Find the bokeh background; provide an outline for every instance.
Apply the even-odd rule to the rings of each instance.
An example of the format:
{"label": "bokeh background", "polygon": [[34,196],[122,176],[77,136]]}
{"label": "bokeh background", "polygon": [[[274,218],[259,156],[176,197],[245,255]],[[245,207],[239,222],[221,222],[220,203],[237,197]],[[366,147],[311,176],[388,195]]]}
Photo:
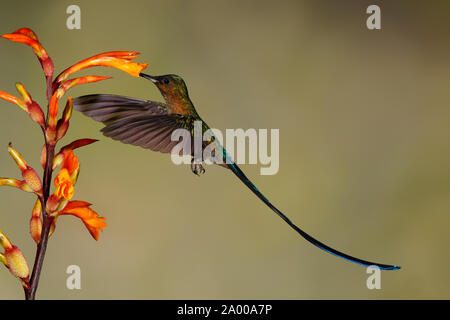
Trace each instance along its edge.
{"label": "bokeh background", "polygon": [[[63,144],[78,138],[96,138],[102,141],[78,151],[82,167],[75,198],[90,201],[109,224],[96,243],[78,219],[62,216],[49,245],[37,297],[41,299],[432,299],[449,299],[450,151],[450,26],[448,1],[256,1],[40,1],[21,3],[2,0],[0,14],[0,33],[9,33],[21,27],[33,28],[53,59],[57,72],[86,57],[109,50],[135,50],[143,53],[139,61],[149,63],[148,74],[177,73],[187,81],[191,97],[204,119],[215,128],[280,128],[280,171],[274,176],[259,176],[259,165],[242,166],[258,187],[282,210],[309,233],[328,244],[358,257],[403,266],[401,271],[382,273],[382,290],[366,289],[366,269],[326,254],[302,240],[240,183],[229,171],[211,166],[201,178],[195,177],[187,166],[174,166],[168,156],[106,139],[99,131],[102,125],[76,112]],[[0,176],[19,177],[19,173],[6,148],[10,140],[34,167],[39,169],[39,156],[43,141],[39,128],[16,106],[0,100]],[[42,71],[30,48],[1,39],[0,44],[0,89],[15,94],[14,82],[22,82],[37,101],[45,102]],[[32,265],[36,248],[27,230],[34,197],[11,188],[0,189],[0,228],[21,248]],[[95,68],[82,73],[114,76],[112,80],[74,88],[70,94],[113,93],[161,101],[158,90],[146,80],[134,78],[115,69]],[[5,269],[0,274],[0,299],[23,299],[23,292],[18,282]],[[366,28],[366,7],[371,4],[381,5],[383,30],[371,31]],[[66,290],[66,267],[72,264],[81,266],[82,290]],[[81,30],[66,29],[66,8],[73,3],[81,6]]]}

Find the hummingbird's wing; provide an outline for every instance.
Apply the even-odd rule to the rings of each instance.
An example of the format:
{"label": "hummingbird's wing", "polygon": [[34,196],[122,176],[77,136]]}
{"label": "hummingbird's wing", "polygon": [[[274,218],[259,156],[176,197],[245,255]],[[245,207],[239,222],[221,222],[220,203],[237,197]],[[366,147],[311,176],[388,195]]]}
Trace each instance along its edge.
{"label": "hummingbird's wing", "polygon": [[79,111],[95,120],[108,124],[126,117],[136,115],[167,115],[167,106],[163,103],[110,94],[93,94],[74,98],[74,108]]}
{"label": "hummingbird's wing", "polygon": [[158,102],[108,94],[94,94],[74,98],[74,108],[86,115],[106,125],[101,131],[106,136],[122,142],[165,153],[171,152],[172,148],[181,142],[171,140],[172,134],[176,129],[188,129],[191,121],[190,117],[177,114],[169,114],[167,105],[163,103]]}

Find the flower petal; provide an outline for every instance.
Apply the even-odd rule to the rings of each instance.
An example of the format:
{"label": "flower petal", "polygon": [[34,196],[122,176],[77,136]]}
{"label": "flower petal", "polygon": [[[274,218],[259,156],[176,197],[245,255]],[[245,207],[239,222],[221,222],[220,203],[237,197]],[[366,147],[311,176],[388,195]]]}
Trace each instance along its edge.
{"label": "flower petal", "polygon": [[6,34],[2,35],[3,38],[16,42],[23,43],[31,47],[34,51],[40,60],[44,57],[48,57],[48,56],[45,50],[39,42],[39,41],[28,36],[23,34],[18,33],[14,33],[12,34]]}
{"label": "flower petal", "polygon": [[16,104],[25,111],[27,111],[26,103],[22,100],[18,98],[17,97],[2,91],[0,91],[0,98],[12,103]]}
{"label": "flower petal", "polygon": [[68,145],[64,146],[61,150],[62,151],[67,151],[76,149],[94,143],[98,141],[97,139],[92,139],[86,138],[84,139],[79,139],[74,141]]}
{"label": "flower petal", "polygon": [[32,120],[36,122],[42,126],[44,125],[44,115],[41,108],[36,102],[32,100],[29,94],[22,84],[18,83],[16,85],[18,91],[21,95],[24,100],[18,98],[5,92],[0,91],[0,98],[12,103],[16,104],[22,109],[29,114]]}
{"label": "flower petal", "polygon": [[45,49],[41,44],[38,39],[37,35],[30,29],[26,28],[22,28],[17,30],[10,34],[5,34],[1,36],[4,38],[16,42],[23,43],[29,45],[33,50],[35,54],[38,58],[44,71],[45,75],[47,79],[51,79],[53,76],[53,72],[54,68],[53,63],[51,59],[48,55]]}
{"label": "flower petal", "polygon": [[28,167],[27,163],[26,162],[20,153],[12,147],[12,143],[9,143],[8,150],[10,154],[16,163],[19,168],[22,172],[26,170]]}
{"label": "flower petal", "polygon": [[103,231],[103,228],[107,226],[106,222],[103,221],[107,218],[99,217],[98,213],[88,207],[92,205],[83,201],[70,201],[64,209],[64,210],[59,213],[59,215],[72,215],[77,217],[81,219],[92,236],[97,241],[99,236],[99,231]]}
{"label": "flower petal", "polygon": [[42,191],[42,183],[38,175],[34,169],[27,165],[26,161],[24,159],[21,154],[12,148],[12,144],[10,142],[8,149],[9,152],[15,161],[21,171],[22,175],[26,183],[36,194],[41,195]]}
{"label": "flower petal", "polygon": [[54,129],[57,123],[57,117],[59,106],[59,99],[62,98],[67,91],[77,85],[88,83],[97,82],[103,80],[109,79],[112,77],[92,76],[85,76],[83,77],[75,78],[63,82],[59,87],[54,93],[50,100],[49,111],[49,128]]}
{"label": "flower petal", "polygon": [[68,145],[64,146],[54,158],[53,165],[53,170],[63,162],[65,155],[68,151],[88,145],[98,141],[99,140],[93,139],[81,139],[74,141]]}
{"label": "flower petal", "polygon": [[26,104],[26,110],[32,120],[39,124],[42,128],[45,125],[44,114],[40,106],[33,100],[28,92],[25,88],[21,83],[16,83],[16,87],[18,92],[19,92],[23,99]]}
{"label": "flower petal", "polygon": [[72,114],[73,108],[73,97],[69,96],[66,102],[66,105],[63,112],[62,118],[58,121],[56,131],[57,131],[56,138],[58,141],[64,137],[69,127],[69,122]]}
{"label": "flower petal", "polygon": [[129,51],[110,51],[112,52],[107,52],[97,55],[97,57],[107,56],[112,57],[119,58],[123,59],[132,60],[138,57],[140,53],[139,52]]}
{"label": "flower petal", "polygon": [[0,230],[0,245],[6,250],[11,249],[13,246],[11,242],[5,234]]}
{"label": "flower petal", "polygon": [[68,200],[72,198],[74,193],[74,189],[71,177],[67,169],[63,168],[57,176],[55,177],[54,182],[56,188],[54,193],[58,200],[59,199],[64,198]]}
{"label": "flower petal", "polygon": [[140,72],[148,66],[148,64],[142,63],[136,63],[129,61],[137,57],[138,53],[134,52],[120,51],[116,51],[112,52],[109,52],[96,55],[81,61],[63,71],[60,75],[57,76],[53,85],[57,87],[72,74],[80,70],[96,66],[102,66],[113,67],[121,70],[128,73],[133,76],[138,77]]}
{"label": "flower petal", "polygon": [[8,178],[0,178],[0,186],[8,186],[17,188],[22,190],[26,192],[34,192],[32,188],[25,183],[25,181],[20,181],[16,179]]}
{"label": "flower petal", "polygon": [[69,150],[65,155],[63,163],[62,170],[65,169],[68,171],[69,175],[72,175],[79,167],[79,162],[78,157],[75,156],[72,150]]}
{"label": "flower petal", "polygon": [[15,34],[22,34],[27,36],[33,39],[38,41],[38,37],[37,36],[31,29],[27,28],[22,28],[12,32]]}
{"label": "flower petal", "polygon": [[70,89],[77,85],[88,83],[96,82],[104,80],[111,79],[111,77],[95,76],[83,76],[85,77],[80,77],[72,79],[67,80],[62,83],[60,87],[62,89],[66,92]]}

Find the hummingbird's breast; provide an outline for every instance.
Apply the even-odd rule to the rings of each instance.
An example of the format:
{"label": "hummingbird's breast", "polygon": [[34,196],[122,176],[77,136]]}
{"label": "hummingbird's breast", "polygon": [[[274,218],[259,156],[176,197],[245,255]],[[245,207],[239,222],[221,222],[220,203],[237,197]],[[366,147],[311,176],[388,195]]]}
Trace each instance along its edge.
{"label": "hummingbird's breast", "polygon": [[192,103],[189,98],[173,95],[175,96],[172,96],[166,97],[166,102],[169,107],[169,113],[175,114],[186,115],[194,116],[198,116]]}
{"label": "hummingbird's breast", "polygon": [[170,113],[185,115],[190,115],[191,113],[192,107],[184,103],[177,102],[173,102],[169,104],[170,106]]}

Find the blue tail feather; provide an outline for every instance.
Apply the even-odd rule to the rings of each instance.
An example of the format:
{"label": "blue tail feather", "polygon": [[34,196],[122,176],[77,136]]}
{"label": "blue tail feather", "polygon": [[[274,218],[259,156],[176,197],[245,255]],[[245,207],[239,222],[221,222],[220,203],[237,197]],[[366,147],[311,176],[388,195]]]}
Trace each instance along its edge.
{"label": "blue tail feather", "polygon": [[231,158],[227,155],[225,151],[227,161],[227,165],[240,180],[259,198],[280,217],[293,229],[298,233],[305,239],[317,247],[329,253],[346,260],[355,263],[368,267],[369,266],[375,266],[383,270],[397,270],[401,268],[400,266],[383,264],[368,261],[357,258],[346,254],[336,250],[326,245],[308,234],[295,225],[292,221],[272,204],[245,175],[235,163],[231,161]]}

